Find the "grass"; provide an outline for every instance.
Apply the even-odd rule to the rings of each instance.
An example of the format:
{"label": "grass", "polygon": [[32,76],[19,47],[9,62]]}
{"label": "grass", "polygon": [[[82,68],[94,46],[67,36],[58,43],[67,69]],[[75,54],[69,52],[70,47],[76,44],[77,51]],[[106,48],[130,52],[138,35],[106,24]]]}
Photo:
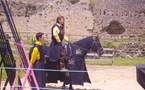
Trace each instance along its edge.
{"label": "grass", "polygon": [[[114,65],[117,66],[130,66],[141,65],[145,65],[145,59],[143,58],[120,58],[118,57],[114,59]],[[87,61],[86,64],[91,65],[110,65],[113,63],[111,62],[105,62],[91,61]]]}
{"label": "grass", "polygon": [[[0,69],[0,79],[2,76],[2,81],[5,80],[6,80],[7,76],[6,71],[4,69]],[[24,77],[24,73],[23,70],[20,70],[19,74],[20,78]],[[1,67],[4,67],[3,63]],[[1,76],[1,74],[2,74],[2,75]]]}
{"label": "grass", "polygon": [[[6,71],[1,69],[0,70],[0,79],[1,77],[1,73],[2,75],[2,80],[6,80],[7,76]],[[20,77],[24,77],[24,73],[23,70],[20,70],[20,74],[19,72]],[[12,51],[13,55],[16,54],[14,55],[18,55],[18,52],[13,50]],[[20,58],[16,57],[14,57],[15,60],[20,61]],[[14,47],[16,46],[11,44],[11,48],[16,48]],[[28,50],[31,48],[29,47],[27,48],[25,49]],[[3,63],[1,67],[4,67]],[[1,55],[0,57],[0,62],[1,60]]]}
{"label": "grass", "polygon": [[145,59],[143,58],[115,58],[115,65],[118,66],[128,66],[141,65],[145,65]]}
{"label": "grass", "polygon": [[[7,76],[6,71],[4,70],[0,69],[0,76],[1,74],[1,70],[2,70],[2,75],[1,78],[2,76],[2,81],[6,80]],[[24,77],[25,74],[24,73],[21,69],[19,74],[17,74],[21,77],[20,78]]]}

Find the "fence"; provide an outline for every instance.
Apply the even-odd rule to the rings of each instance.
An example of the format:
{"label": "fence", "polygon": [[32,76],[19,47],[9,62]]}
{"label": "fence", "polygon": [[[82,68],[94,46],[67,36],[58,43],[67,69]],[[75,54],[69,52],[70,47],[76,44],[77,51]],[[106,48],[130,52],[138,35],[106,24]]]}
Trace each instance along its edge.
{"label": "fence", "polygon": [[[122,35],[114,34],[110,35],[106,34],[108,35],[100,35],[101,39],[100,37],[100,41],[101,43],[106,42],[119,42],[127,44],[131,43],[135,43],[137,42],[142,43],[144,42],[143,46],[141,46],[142,50],[139,50],[140,48],[141,47],[137,46],[135,47],[139,47],[135,49],[134,47],[133,49],[134,45],[135,44],[131,45],[131,49],[129,46],[130,45],[123,45],[123,50],[122,49],[120,50],[121,49],[116,49],[117,55],[118,55],[122,56],[120,57],[125,56],[127,59],[129,55],[129,58],[134,58],[134,56],[140,56],[145,57],[145,35]],[[21,37],[24,41],[27,41],[32,42],[32,40],[35,40],[35,36],[36,32],[23,32],[19,33]],[[67,35],[71,42],[73,42],[89,36],[91,35],[79,35],[71,34],[67,34]],[[45,38],[46,36],[45,40],[48,46],[50,44],[51,40],[51,33],[45,33]],[[9,37],[11,37],[11,35],[12,37],[11,32],[6,32],[6,36]],[[125,47],[127,46],[127,49],[124,48]],[[116,53],[115,54],[116,56]],[[126,54],[128,55],[125,55]],[[142,55],[139,55],[140,54]]]}
{"label": "fence", "polygon": [[[17,51],[15,47],[14,42],[10,42],[12,48],[11,48],[13,52],[13,56],[16,58],[19,58]],[[29,48],[30,48],[34,45],[24,45],[26,49]],[[28,55],[29,52],[29,49],[26,51]]]}
{"label": "fence", "polygon": [[[145,35],[135,35],[137,34],[132,35],[122,34],[123,35],[117,34],[102,34],[98,35],[100,36],[100,41],[103,42],[107,42],[105,41],[109,42],[124,41],[132,42],[139,41],[145,41]],[[38,32],[21,32],[19,33],[22,39],[25,40],[35,39],[35,34]],[[67,34],[68,38],[72,41],[80,40],[81,39],[87,37],[92,35],[83,35],[71,34]],[[51,33],[45,33],[46,39],[47,41],[51,41]],[[12,37],[12,36],[11,32],[6,32],[7,37]]]}
{"label": "fence", "polygon": [[[96,58],[99,56],[95,53],[90,53],[92,52],[88,53],[87,52],[87,56],[85,60],[88,61],[93,61],[106,62],[111,62],[112,66],[114,63],[115,53],[115,49],[113,48],[104,48],[104,55],[103,53],[102,57]],[[106,59],[103,58],[108,58]]]}

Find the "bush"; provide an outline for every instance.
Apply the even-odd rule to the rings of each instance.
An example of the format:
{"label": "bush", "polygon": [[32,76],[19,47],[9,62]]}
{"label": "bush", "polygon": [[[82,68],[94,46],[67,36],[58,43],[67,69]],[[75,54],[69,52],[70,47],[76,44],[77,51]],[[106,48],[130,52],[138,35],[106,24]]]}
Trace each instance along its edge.
{"label": "bush", "polygon": [[95,5],[95,1],[93,0],[91,0],[89,4],[89,5],[92,9]]}
{"label": "bush", "polygon": [[80,1],[78,0],[69,0],[68,1],[72,3],[70,4],[74,4]]}
{"label": "bush", "polygon": [[33,37],[31,40],[31,44],[30,42],[31,45],[35,44],[36,41]]}
{"label": "bush", "polygon": [[36,5],[31,3],[28,3],[28,7],[32,8],[36,8]]}
{"label": "bush", "polygon": [[116,48],[116,45],[111,42],[104,42],[106,43],[102,43],[102,46],[105,48]]}
{"label": "bush", "polygon": [[1,24],[2,23],[8,20],[3,18],[1,19],[0,20]]}

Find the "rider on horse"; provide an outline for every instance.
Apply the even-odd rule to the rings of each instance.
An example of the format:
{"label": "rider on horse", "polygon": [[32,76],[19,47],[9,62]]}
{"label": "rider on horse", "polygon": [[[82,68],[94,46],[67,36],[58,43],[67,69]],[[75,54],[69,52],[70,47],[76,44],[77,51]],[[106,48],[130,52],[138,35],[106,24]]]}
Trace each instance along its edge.
{"label": "rider on horse", "polygon": [[66,59],[66,52],[63,46],[62,45],[62,41],[64,40],[69,41],[69,40],[65,34],[64,27],[64,17],[62,16],[58,16],[56,22],[56,24],[54,24],[51,30],[52,36],[51,34],[52,41],[50,47],[50,51],[49,55],[50,53],[49,57],[50,61],[55,62],[59,60],[60,64],[59,62],[60,66],[59,64],[61,70],[65,70],[65,64],[64,63]]}

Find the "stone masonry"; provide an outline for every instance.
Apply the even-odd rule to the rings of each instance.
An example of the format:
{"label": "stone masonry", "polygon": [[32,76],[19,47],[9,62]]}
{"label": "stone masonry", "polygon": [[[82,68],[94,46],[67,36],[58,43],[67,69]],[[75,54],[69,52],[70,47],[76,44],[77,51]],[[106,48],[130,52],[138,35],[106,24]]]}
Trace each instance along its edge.
{"label": "stone masonry", "polygon": [[[98,32],[102,30],[103,28],[108,26],[111,21],[115,20],[120,23],[125,30],[126,31],[122,34],[144,34],[145,30],[145,0],[80,0],[78,3],[72,4],[67,0],[9,0],[11,10],[13,15],[14,21],[19,32],[37,32],[42,31],[40,32],[50,33],[52,25],[56,22],[56,17],[59,15],[63,15],[65,18],[65,29],[67,34],[90,35],[94,32]],[[8,27],[7,21],[3,23],[3,24],[5,31],[10,31]],[[1,13],[1,18],[6,18]],[[116,30],[117,32],[117,29],[113,29]]]}

